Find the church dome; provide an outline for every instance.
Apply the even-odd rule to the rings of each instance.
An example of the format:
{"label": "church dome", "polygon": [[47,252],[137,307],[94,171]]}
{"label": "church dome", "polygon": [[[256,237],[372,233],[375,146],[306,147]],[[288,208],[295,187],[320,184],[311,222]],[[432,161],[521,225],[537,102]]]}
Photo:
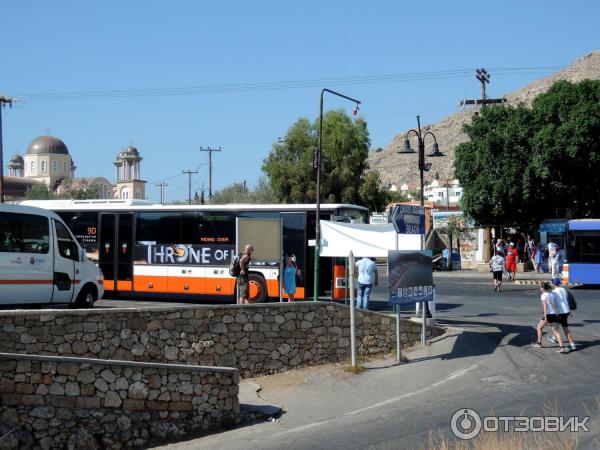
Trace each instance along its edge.
{"label": "church dome", "polygon": [[131,145],[130,145],[119,152],[117,156],[117,161],[126,161],[124,160],[131,161],[141,161],[141,157],[139,152],[137,148]]}
{"label": "church dome", "polygon": [[47,136],[41,136],[35,139],[29,146],[27,150],[26,154],[61,154],[68,155],[69,153],[67,147],[64,142],[57,138],[51,136],[45,135]]}

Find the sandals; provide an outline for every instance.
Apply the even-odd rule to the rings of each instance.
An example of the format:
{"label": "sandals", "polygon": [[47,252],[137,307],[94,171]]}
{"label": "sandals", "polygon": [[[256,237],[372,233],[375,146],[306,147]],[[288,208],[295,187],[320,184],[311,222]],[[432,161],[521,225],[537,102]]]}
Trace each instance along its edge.
{"label": "sandals", "polygon": [[566,348],[563,346],[556,350],[557,353],[565,354],[569,353],[570,350]]}

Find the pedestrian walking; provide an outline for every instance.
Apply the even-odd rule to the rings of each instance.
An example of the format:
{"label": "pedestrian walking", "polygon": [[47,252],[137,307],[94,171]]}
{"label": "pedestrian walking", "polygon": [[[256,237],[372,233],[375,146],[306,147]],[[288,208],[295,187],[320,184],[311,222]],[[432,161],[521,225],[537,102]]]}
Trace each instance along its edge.
{"label": "pedestrian walking", "polygon": [[501,252],[497,250],[495,255],[491,258],[489,263],[491,271],[493,275],[494,291],[500,292],[501,288],[503,271],[504,271],[504,266],[505,262]]}
{"label": "pedestrian walking", "polygon": [[559,345],[558,353],[568,353],[568,349],[563,346],[562,339],[559,332],[559,319],[557,313],[557,305],[556,298],[551,291],[552,289],[550,283],[546,282],[540,282],[541,299],[543,310],[543,316],[536,326],[537,336],[537,342],[530,345],[536,348],[542,348],[542,343],[543,329],[549,322],[552,326],[552,332]]}
{"label": "pedestrian walking", "polygon": [[508,280],[516,280],[517,263],[518,253],[514,243],[512,241],[508,247],[506,251],[506,268],[508,275]]}
{"label": "pedestrian walking", "polygon": [[378,276],[377,267],[373,258],[364,257],[355,263],[358,274],[357,303],[356,307],[360,309],[368,309],[371,290],[373,286],[378,284]]}
{"label": "pedestrian walking", "polygon": [[288,302],[295,302],[296,282],[296,277],[300,275],[301,271],[297,267],[293,257],[289,255],[285,257],[285,263],[283,275],[283,287],[284,291],[288,297]]}
{"label": "pedestrian walking", "polygon": [[524,254],[526,243],[525,244],[522,237],[518,237],[516,245],[517,253],[517,263],[526,262],[525,253]]}
{"label": "pedestrian walking", "polygon": [[[577,348],[572,334],[570,331],[568,323],[568,318],[571,314],[571,310],[569,305],[568,296],[569,295],[566,289],[560,286],[560,281],[557,279],[552,282],[553,286],[552,293],[556,300],[556,306],[559,323],[562,328],[566,338],[569,343],[569,350],[573,351]],[[558,343],[557,338],[553,336],[547,339],[554,344]]]}
{"label": "pedestrian walking", "polygon": [[505,254],[505,249],[503,241],[499,238],[500,239],[497,239],[495,247],[496,255],[499,251],[504,258]]}
{"label": "pedestrian walking", "polygon": [[554,283],[554,279],[559,281],[559,257],[558,252],[559,248],[558,245],[551,240],[547,245],[548,253],[548,270],[551,275],[551,279]]}
{"label": "pedestrian walking", "polygon": [[536,273],[540,273],[541,267],[543,261],[543,257],[544,247],[543,247],[540,242],[536,247],[535,245],[535,251],[533,256],[533,260],[534,266]]}
{"label": "pedestrian walking", "polygon": [[253,246],[250,244],[246,244],[244,248],[244,253],[241,255],[239,260],[240,272],[237,278],[238,289],[239,297],[238,304],[249,304],[249,275],[248,270],[251,259],[251,255],[254,250]]}

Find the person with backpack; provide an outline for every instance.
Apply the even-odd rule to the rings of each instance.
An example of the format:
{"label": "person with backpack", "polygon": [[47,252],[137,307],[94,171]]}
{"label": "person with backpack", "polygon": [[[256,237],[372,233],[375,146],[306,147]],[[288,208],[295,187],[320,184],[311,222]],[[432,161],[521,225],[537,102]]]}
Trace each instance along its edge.
{"label": "person with backpack", "polygon": [[[571,293],[564,288],[560,286],[560,282],[557,278],[552,281],[553,287],[552,292],[556,299],[557,313],[560,324],[569,343],[570,351],[574,351],[576,347],[572,333],[570,331],[568,324],[568,317],[573,309],[576,309],[576,303],[574,298]],[[546,338],[551,342],[557,344],[557,340],[554,336]]]}
{"label": "person with backpack", "polygon": [[254,250],[253,246],[250,244],[246,244],[244,248],[244,252],[240,255],[239,260],[239,273],[237,277],[238,291],[239,299],[238,304],[249,304],[249,277],[248,270],[251,259],[251,255]]}
{"label": "person with backpack", "polygon": [[551,285],[547,282],[540,282],[541,299],[543,310],[543,316],[536,326],[537,336],[537,342],[531,344],[532,347],[537,348],[542,348],[542,341],[543,329],[548,322],[552,325],[552,329],[554,336],[558,342],[559,346],[558,353],[564,354],[570,351],[563,346],[562,339],[559,332],[559,320],[557,312],[557,301],[554,295],[551,291]]}

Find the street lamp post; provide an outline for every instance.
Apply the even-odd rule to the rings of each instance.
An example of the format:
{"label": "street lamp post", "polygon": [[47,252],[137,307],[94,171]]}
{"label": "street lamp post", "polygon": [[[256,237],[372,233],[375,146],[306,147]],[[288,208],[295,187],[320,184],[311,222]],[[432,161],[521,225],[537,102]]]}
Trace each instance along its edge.
{"label": "street lamp post", "polygon": [[353,111],[353,115],[357,114],[361,101],[347,96],[329,89],[324,88],[321,92],[320,99],[320,105],[319,126],[317,150],[315,154],[315,159],[314,164],[316,171],[316,215],[315,238],[314,276],[314,283],[313,300],[318,301],[319,269],[320,243],[320,225],[319,221],[320,215],[320,177],[321,165],[322,143],[323,115],[323,105],[324,95],[326,92],[348,100],[354,102],[356,105]]}
{"label": "street lamp post", "polygon": [[[410,146],[409,136],[412,134],[416,135],[418,142],[418,166],[420,174],[420,206],[424,209],[424,172],[429,171],[431,167],[431,163],[425,163],[425,145],[424,140],[429,134],[434,140],[432,152],[426,156],[433,157],[445,156],[440,152],[436,137],[431,131],[422,134],[420,123],[420,116],[417,114],[417,130],[412,129],[407,132],[405,137],[403,150],[398,152],[401,154],[415,153],[413,149]],[[424,309],[425,315],[429,315],[427,302],[424,302]],[[424,245],[425,235],[422,236],[421,243],[421,250],[424,250]]]}

